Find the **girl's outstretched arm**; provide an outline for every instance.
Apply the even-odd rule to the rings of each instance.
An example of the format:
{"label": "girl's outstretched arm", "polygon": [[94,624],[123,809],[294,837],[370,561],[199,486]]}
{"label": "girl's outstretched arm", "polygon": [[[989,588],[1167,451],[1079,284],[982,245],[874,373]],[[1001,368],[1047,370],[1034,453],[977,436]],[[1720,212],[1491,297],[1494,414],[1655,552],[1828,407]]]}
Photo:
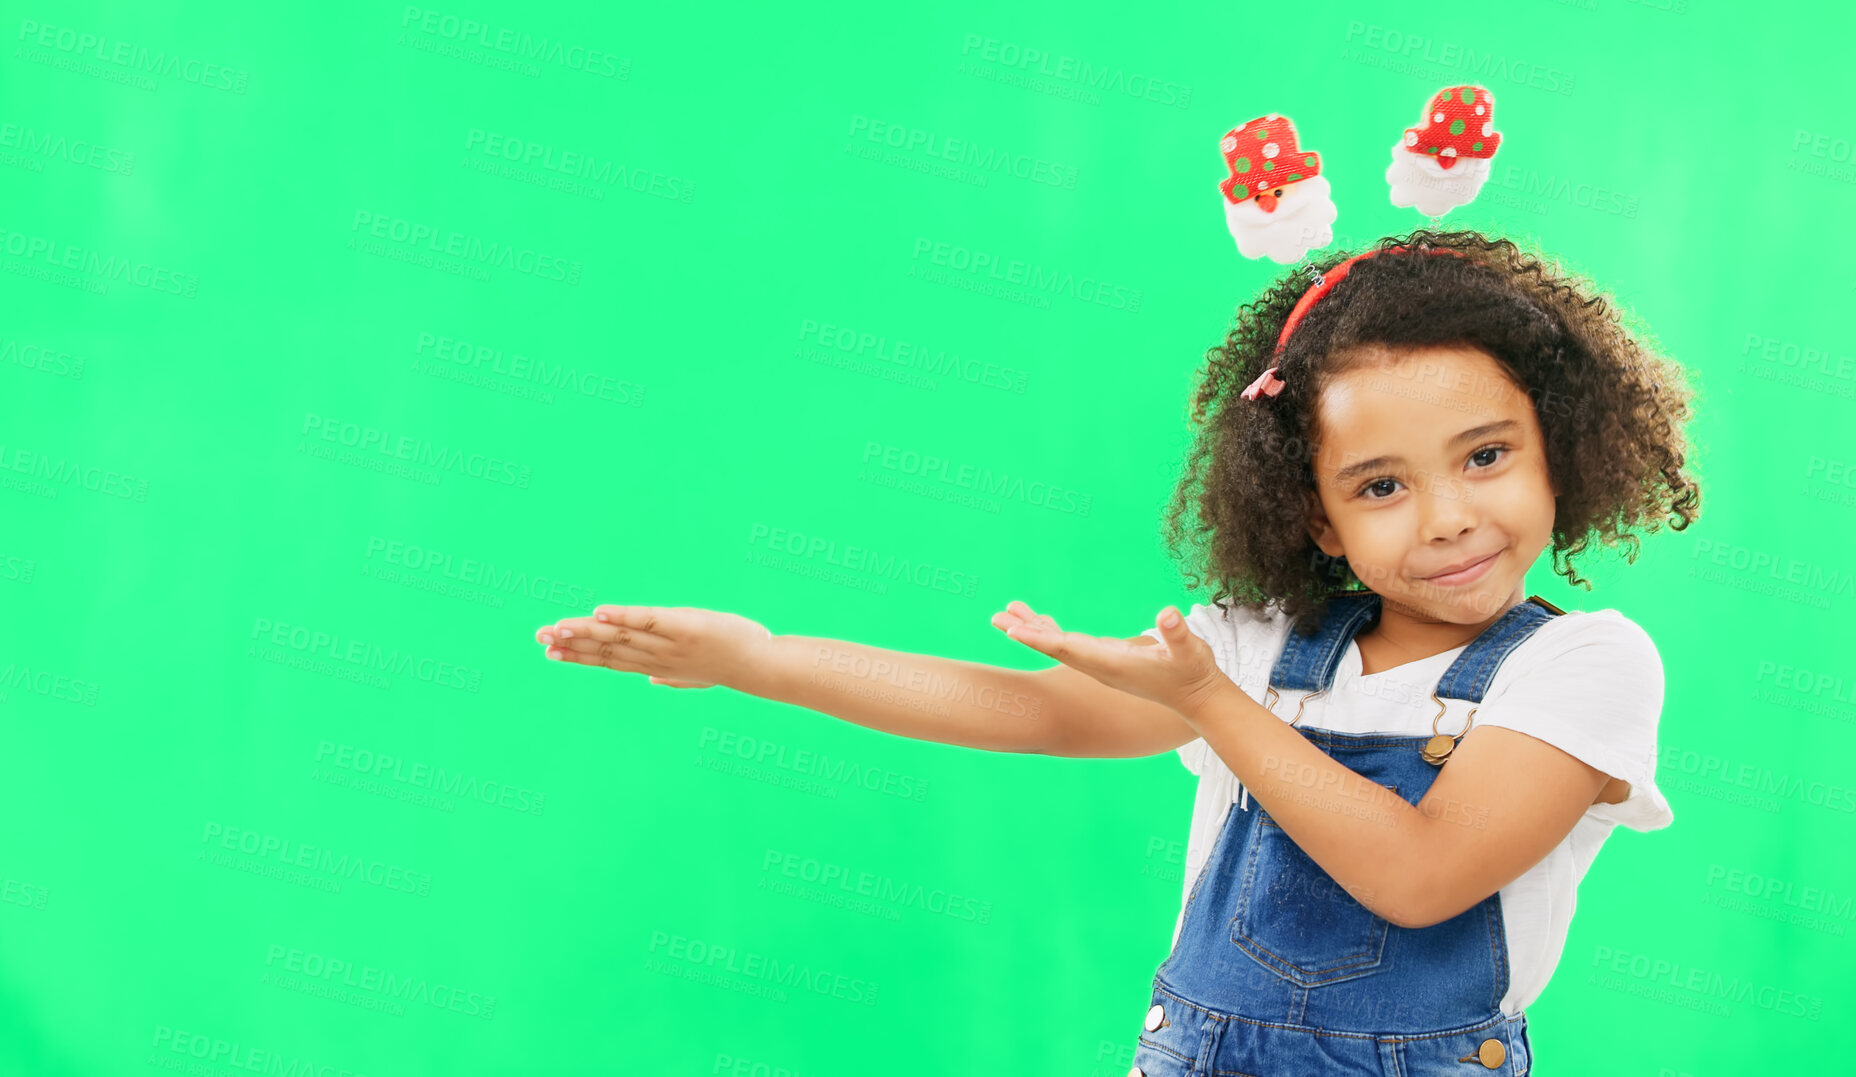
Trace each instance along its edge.
{"label": "girl's outstretched arm", "polygon": [[852,723],[904,737],[1000,752],[1041,753],[1055,738],[1054,728],[1063,715],[1034,672],[916,653],[889,650],[834,638],[781,635],[765,640],[754,663],[729,685],[744,693],[808,708]]}
{"label": "girl's outstretched arm", "polygon": [[649,675],[654,682],[680,687],[727,686],[747,694],[800,706],[895,735],[992,751],[1097,757],[1149,755],[1175,748],[1195,735],[1172,709],[1119,692],[1062,665],[1031,671],[878,648],[839,639],[775,635],[757,623],[734,614],[696,608],[600,606],[592,617],[564,619],[535,633],[553,659]]}

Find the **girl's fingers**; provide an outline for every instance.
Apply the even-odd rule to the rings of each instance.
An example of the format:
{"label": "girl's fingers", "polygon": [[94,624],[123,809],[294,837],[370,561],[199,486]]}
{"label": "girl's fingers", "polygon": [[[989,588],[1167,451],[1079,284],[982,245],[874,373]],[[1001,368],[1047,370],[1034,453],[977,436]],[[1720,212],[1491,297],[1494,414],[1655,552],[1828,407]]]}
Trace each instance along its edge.
{"label": "girl's fingers", "polygon": [[628,605],[603,604],[595,607],[592,617],[596,621],[659,634],[659,626],[671,611],[661,607]]}
{"label": "girl's fingers", "polygon": [[[606,605],[597,605],[590,616],[562,619],[554,625],[544,625],[536,633],[537,642],[548,644],[576,636],[592,635],[603,640],[617,639],[623,636],[637,637],[647,635],[662,640],[668,635],[663,624],[669,611],[659,607]],[[637,639],[636,642],[647,643],[651,640]]]}
{"label": "girl's fingers", "polygon": [[1014,600],[1008,603],[1006,610],[993,616],[992,623],[997,627],[1008,630],[1015,625],[1024,624],[1036,624],[1052,630],[1060,630],[1057,622],[1050,616],[1037,614],[1027,605],[1021,601]]}
{"label": "girl's fingers", "polygon": [[652,653],[641,648],[616,641],[604,641],[588,636],[575,636],[564,640],[558,640],[549,650],[562,651],[575,656],[590,657],[602,663],[622,663],[629,666],[661,664]]}
{"label": "girl's fingers", "polygon": [[591,617],[563,618],[550,628],[543,628],[541,635],[552,635],[552,640],[542,639],[544,643],[588,638],[601,642],[618,642],[650,652],[655,652],[670,642],[666,637],[648,632],[643,629],[610,622],[601,622]]}
{"label": "girl's fingers", "polygon": [[566,648],[554,647],[546,652],[548,657],[552,660],[575,664],[597,666],[621,672],[645,673],[644,669],[620,659],[603,657],[594,651],[583,651],[570,647]]}
{"label": "girl's fingers", "polygon": [[1103,669],[1118,641],[1095,637],[1085,633],[1059,630],[1035,624],[1018,626],[1010,633],[1014,638],[1050,657],[1085,672]]}
{"label": "girl's fingers", "polygon": [[1054,628],[1057,624],[1051,616],[1038,614],[1022,601],[1014,600],[1008,604],[1007,610],[1018,615],[1023,620],[1040,622],[1045,623]]}
{"label": "girl's fingers", "polygon": [[[1093,653],[1084,646],[1079,646],[1074,633],[1041,631],[1035,634],[1032,640],[1028,641],[1033,647],[1048,657],[1063,664],[1092,675],[1096,664]],[[1079,637],[1085,642],[1088,637]]]}
{"label": "girl's fingers", "polygon": [[1043,653],[1051,654],[1054,649],[1068,645],[1068,637],[1075,634],[1060,631],[1036,622],[1026,622],[1009,627],[1007,631],[1008,636]]}
{"label": "girl's fingers", "polygon": [[1012,612],[1002,611],[993,615],[991,623],[1004,631],[1025,623],[1025,619]]}

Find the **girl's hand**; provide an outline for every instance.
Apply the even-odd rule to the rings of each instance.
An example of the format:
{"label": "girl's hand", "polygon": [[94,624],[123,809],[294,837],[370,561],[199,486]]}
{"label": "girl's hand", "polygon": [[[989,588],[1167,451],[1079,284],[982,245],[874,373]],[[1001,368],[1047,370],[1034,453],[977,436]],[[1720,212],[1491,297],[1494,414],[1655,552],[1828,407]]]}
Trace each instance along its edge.
{"label": "girl's hand", "polygon": [[1189,717],[1222,686],[1232,683],[1218,667],[1209,645],[1188,630],[1177,609],[1169,605],[1156,620],[1162,637],[1158,642],[1145,634],[1128,639],[1062,631],[1050,616],[1035,614],[1025,603],[1014,601],[991,621],[1013,639],[1090,676],[1108,686],[1169,707]]}
{"label": "girl's hand", "polygon": [[588,617],[566,618],[538,629],[536,635],[549,659],[649,675],[650,683],[682,688],[701,688],[726,683],[731,676],[737,677],[751,666],[772,634],[761,624],[734,614],[698,608],[601,605]]}

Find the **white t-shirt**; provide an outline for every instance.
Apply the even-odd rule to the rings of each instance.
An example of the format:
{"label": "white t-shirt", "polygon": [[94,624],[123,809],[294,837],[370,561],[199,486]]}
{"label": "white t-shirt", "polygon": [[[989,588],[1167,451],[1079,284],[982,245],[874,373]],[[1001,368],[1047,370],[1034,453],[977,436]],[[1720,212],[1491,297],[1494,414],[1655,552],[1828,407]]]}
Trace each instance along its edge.
{"label": "white t-shirt", "polygon": [[[1661,657],[1645,630],[1613,608],[1589,612],[1568,611],[1545,622],[1506,656],[1476,709],[1474,726],[1502,726],[1547,742],[1632,787],[1624,802],[1591,805],[1567,837],[1539,863],[1500,891],[1511,970],[1510,987],[1501,1004],[1503,1014],[1517,1015],[1541,993],[1558,963],[1576,903],[1576,887],[1617,823],[1644,832],[1673,823],[1673,812],[1655,782],[1656,732],[1665,693]],[[1308,701],[1299,725],[1343,732],[1430,736],[1437,707],[1430,695],[1464,646],[1363,677],[1359,646],[1351,642],[1342,656],[1329,694]],[[1213,607],[1195,603],[1187,617],[1188,628],[1212,647],[1220,668],[1252,698],[1263,702],[1270,673],[1290,625],[1278,608]],[[1177,943],[1186,901],[1217,837],[1219,824],[1233,801],[1249,810],[1247,791],[1202,737],[1176,749],[1187,768],[1200,777],[1188,839],[1181,910],[1173,935]],[[1460,731],[1471,704],[1449,699],[1438,729]],[[1307,692],[1280,690],[1273,712],[1289,722]]]}

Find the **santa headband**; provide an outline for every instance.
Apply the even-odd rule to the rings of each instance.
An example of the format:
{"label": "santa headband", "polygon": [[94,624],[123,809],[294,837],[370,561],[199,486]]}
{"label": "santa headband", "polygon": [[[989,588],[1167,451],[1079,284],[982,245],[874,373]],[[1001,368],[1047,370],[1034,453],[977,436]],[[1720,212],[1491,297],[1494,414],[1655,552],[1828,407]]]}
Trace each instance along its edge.
{"label": "santa headband", "polygon": [[[1355,263],[1382,253],[1380,249],[1375,248],[1349,258],[1314,278],[1312,285],[1299,299],[1286,320],[1274,351],[1278,364],[1292,332],[1312,307],[1349,273]],[[1274,397],[1287,384],[1277,376],[1278,366],[1273,364],[1239,394],[1246,400],[1257,400],[1259,395]],[[1422,248],[1423,253],[1461,255],[1453,249],[1436,247]],[[1386,248],[1385,253],[1403,253],[1411,249],[1401,245]]]}
{"label": "santa headband", "polygon": [[[1287,117],[1272,112],[1225,133],[1220,146],[1229,175],[1218,185],[1224,197],[1227,226],[1243,256],[1289,264],[1332,242],[1332,224],[1338,216],[1318,153],[1302,149],[1294,125]],[[1487,177],[1502,136],[1493,129],[1493,96],[1484,86],[1464,85],[1445,88],[1432,96],[1417,126],[1404,129],[1386,173],[1393,205],[1414,208],[1434,219],[1475,199]],[[1275,354],[1280,358],[1291,333],[1311,308],[1361,260],[1382,253],[1374,249],[1348,259],[1314,279],[1309,290],[1298,300],[1281,332]],[[1247,399],[1277,395],[1284,384],[1271,366],[1241,394]],[[1441,248],[1425,248],[1426,253],[1457,253]],[[1387,253],[1404,252],[1403,246],[1390,248]]]}

